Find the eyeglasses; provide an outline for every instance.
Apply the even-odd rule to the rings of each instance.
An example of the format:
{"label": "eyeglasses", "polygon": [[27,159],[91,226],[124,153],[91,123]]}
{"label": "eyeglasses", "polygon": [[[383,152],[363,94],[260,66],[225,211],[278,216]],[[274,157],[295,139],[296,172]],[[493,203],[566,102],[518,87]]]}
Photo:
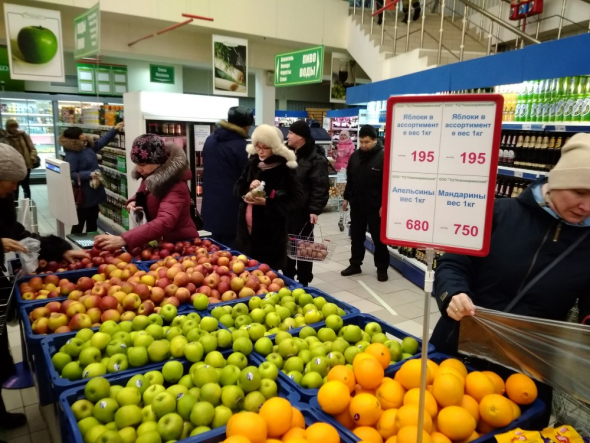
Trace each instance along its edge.
{"label": "eyeglasses", "polygon": [[257,144],[256,146],[255,144],[255,148],[258,150],[262,150],[264,151],[271,150],[271,148]]}

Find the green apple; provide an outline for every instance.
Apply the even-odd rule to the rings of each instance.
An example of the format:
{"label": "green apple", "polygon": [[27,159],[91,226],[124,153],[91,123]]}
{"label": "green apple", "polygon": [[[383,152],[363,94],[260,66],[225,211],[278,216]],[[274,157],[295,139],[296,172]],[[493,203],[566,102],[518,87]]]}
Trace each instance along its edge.
{"label": "green apple", "polygon": [[162,369],[162,374],[164,379],[167,383],[174,384],[178,382],[182,377],[184,372],[184,368],[182,364],[178,361],[169,361],[165,363]]}
{"label": "green apple", "polygon": [[98,426],[102,426],[98,420],[93,416],[82,419],[78,423],[78,429],[79,429],[82,436],[84,437],[87,432],[91,429]]}
{"label": "green apple", "polygon": [[193,431],[191,432],[190,436],[194,436],[207,432],[211,431],[211,428],[210,428],[206,426],[198,426],[200,427],[195,427]]}
{"label": "green apple", "polygon": [[214,408],[214,416],[211,425],[212,428],[218,428],[226,425],[229,421],[233,414],[233,411],[229,408],[223,405],[220,405]]}
{"label": "green apple", "polygon": [[321,311],[324,317],[325,318],[326,318],[331,315],[338,315],[338,307],[336,304],[332,303],[326,303],[321,307]]}
{"label": "green apple", "polygon": [[289,331],[298,327],[297,322],[295,319],[291,318],[286,318],[281,324],[279,328],[280,328],[281,331]]}
{"label": "green apple", "polygon": [[52,363],[57,373],[61,374],[64,368],[68,363],[72,362],[72,357],[68,354],[64,352],[57,352],[52,358]]}
{"label": "green apple", "polygon": [[339,352],[330,352],[327,356],[330,367],[332,367],[340,365],[344,365],[346,364],[346,360],[343,354]]}
{"label": "green apple", "polygon": [[199,344],[200,342],[203,346],[205,354],[207,354],[217,349],[217,339],[214,335],[210,334],[203,336],[199,339]]}
{"label": "green apple", "polygon": [[191,423],[196,427],[201,426],[206,426],[210,425],[213,420],[214,416],[214,407],[210,403],[206,402],[197,402],[193,407],[191,411],[190,418]]}
{"label": "green apple", "polygon": [[280,371],[283,367],[284,361],[282,356],[279,354],[274,352],[266,356],[266,360],[274,364]]}
{"label": "green apple", "polygon": [[86,342],[90,340],[94,334],[94,331],[91,329],[85,328],[83,329],[82,329],[77,332],[75,337],[80,339],[84,342]]}
{"label": "green apple", "polygon": [[272,352],[273,344],[269,337],[262,337],[255,342],[254,348],[256,352],[264,356],[268,355]]}
{"label": "green apple", "polygon": [[364,331],[371,336],[378,333],[382,333],[382,327],[376,322],[370,322],[365,325]]}
{"label": "green apple", "polygon": [[326,376],[330,368],[329,362],[327,358],[322,356],[318,356],[313,359],[310,363],[310,371],[316,372],[320,374],[322,378]]}
{"label": "green apple", "polygon": [[132,319],[132,326],[133,330],[138,331],[144,330],[151,324],[149,319],[148,316],[142,315],[138,315]]}
{"label": "green apple", "polygon": [[111,373],[123,371],[129,368],[129,363],[127,355],[121,354],[116,354],[108,359],[107,365],[107,372]]}
{"label": "green apple", "polygon": [[327,341],[323,343],[323,345],[326,349],[328,353],[331,351],[332,343],[334,342],[330,341]]}
{"label": "green apple", "polygon": [[195,328],[199,328],[199,322],[187,318],[187,320],[183,323],[182,330],[182,334],[186,336],[190,330]]}
{"label": "green apple", "polygon": [[281,323],[281,319],[279,315],[275,312],[271,312],[266,315],[265,320],[265,324],[270,328],[278,327]]}
{"label": "green apple", "polygon": [[119,385],[112,385],[110,388],[108,396],[109,397],[116,400],[116,397],[119,392],[123,389],[123,386]]}
{"label": "green apple", "polygon": [[157,417],[161,417],[176,410],[176,397],[168,392],[163,392],[156,395],[153,399],[151,405],[153,411]]}
{"label": "green apple", "polygon": [[26,62],[34,64],[44,64],[49,62],[54,58],[57,53],[59,44],[57,37],[51,30],[39,25],[37,26],[28,26],[21,28],[17,36],[17,45]]}
{"label": "green apple", "polygon": [[281,321],[283,321],[288,318],[290,317],[291,313],[289,309],[285,307],[281,306],[276,306],[275,310],[276,314],[280,316]]}
{"label": "green apple", "polygon": [[232,344],[232,335],[230,331],[221,329],[217,331],[217,335],[218,347],[223,348],[229,348]]}
{"label": "green apple", "polygon": [[402,353],[402,360],[410,359],[410,358],[414,356],[411,354],[406,353]]}
{"label": "green apple", "polygon": [[91,364],[85,367],[82,373],[82,378],[91,378],[104,375],[107,373],[106,366],[102,363],[91,363]]}
{"label": "green apple", "polygon": [[200,388],[196,387],[192,387],[194,388],[190,388],[188,394],[192,395],[193,396],[198,400],[196,401],[200,401]]}
{"label": "green apple", "polygon": [[[222,388],[222,394],[221,399],[223,405],[231,409],[232,411],[237,412],[242,409],[243,402],[245,395],[242,389],[238,386],[229,385]],[[191,416],[191,422],[193,421]]]}
{"label": "green apple", "polygon": [[135,426],[141,423],[143,417],[141,409],[136,405],[126,405],[118,409],[115,414],[115,423],[119,429],[130,426]]}
{"label": "green apple", "polygon": [[320,356],[326,356],[328,352],[328,350],[326,346],[322,343],[319,343],[315,342],[310,345],[310,350],[313,357]]}
{"label": "green apple", "polygon": [[263,323],[264,320],[266,316],[266,313],[260,308],[255,308],[249,313],[250,317],[254,323]]}
{"label": "green apple", "polygon": [[292,296],[292,293],[290,289],[286,287],[282,287],[278,292],[279,297],[282,299],[285,297],[289,297]]}
{"label": "green apple", "polygon": [[351,346],[345,350],[344,355],[345,359],[348,364],[352,364],[356,355],[361,352],[361,350],[355,346]]}
{"label": "green apple", "polygon": [[393,362],[397,362],[401,361],[402,357],[402,352],[400,343],[396,340],[387,340],[384,344],[389,350],[392,363]]}
{"label": "green apple", "polygon": [[109,397],[110,389],[111,387],[109,381],[102,377],[97,377],[92,379],[87,382],[84,390],[85,396],[90,402],[95,403],[101,399]]}
{"label": "green apple", "polygon": [[201,397],[201,401],[206,401],[210,403],[214,406],[220,405],[221,399],[221,392],[222,390],[219,384],[215,383],[207,383],[201,387],[201,392],[200,390]]}
{"label": "green apple", "polygon": [[195,387],[190,376],[190,374],[185,374],[178,382],[178,384],[186,386],[188,390]]}
{"label": "green apple", "polygon": [[144,374],[144,377],[149,381],[149,385],[156,385],[154,384],[162,385],[164,384],[164,380],[163,376],[160,371],[154,370],[155,371],[150,371]]}
{"label": "green apple", "polygon": [[112,337],[113,335],[121,330],[120,326],[114,321],[113,320],[110,320],[103,322],[99,328],[99,331],[102,332],[106,333]]}
{"label": "green apple", "polygon": [[323,379],[321,374],[317,372],[312,371],[307,373],[303,376],[301,382],[301,386],[306,389],[317,389],[323,385]]}
{"label": "green apple", "polygon": [[242,337],[250,339],[249,338],[249,334],[247,330],[243,329],[238,329],[233,331],[232,332],[232,340],[234,343],[237,339]]}
{"label": "green apple", "polygon": [[220,306],[216,307],[211,311],[211,315],[215,318],[219,320],[222,316],[228,313],[223,307],[218,307]]}
{"label": "green apple", "polygon": [[261,298],[257,296],[252,296],[254,297],[250,297],[248,304],[249,309],[252,311],[259,308],[261,304]]}
{"label": "green apple", "polygon": [[250,355],[253,349],[252,341],[249,338],[241,337],[234,341],[233,346],[232,348],[234,352],[239,352],[245,355],[246,356]]}
{"label": "green apple", "polygon": [[328,327],[324,327],[319,330],[317,336],[322,342],[331,341],[332,341],[336,340],[337,336],[334,330]]}
{"label": "green apple", "polygon": [[[138,437],[135,443],[162,443],[162,440],[160,434],[156,431],[150,431]],[[167,306],[174,306],[172,305],[164,305]]]}
{"label": "green apple", "polygon": [[155,324],[150,324],[145,330],[146,334],[147,333],[155,339],[153,340],[161,340],[163,337],[163,327]]}
{"label": "green apple", "polygon": [[151,422],[157,422],[157,418],[158,419],[156,415],[153,411],[151,405],[146,405],[142,410],[142,423]]}
{"label": "green apple", "polygon": [[355,344],[355,347],[361,350],[361,352],[364,352],[365,350],[370,344],[368,341],[360,341]]}
{"label": "green apple", "polygon": [[253,366],[249,366],[242,370],[238,379],[238,386],[242,388],[245,393],[249,393],[258,390],[261,382],[261,378],[257,367]]}
{"label": "green apple", "polygon": [[187,319],[186,315],[177,315],[172,321],[170,325],[171,326],[182,327],[182,326]]}
{"label": "green apple", "polygon": [[259,366],[258,371],[262,379],[267,379],[276,380],[279,374],[279,370],[275,364],[268,361],[265,361]]}
{"label": "green apple", "polygon": [[307,350],[303,350],[298,353],[298,357],[299,357],[303,360],[304,364],[306,364],[310,362],[313,357],[311,351]]}
{"label": "green apple", "polygon": [[115,422],[113,421],[106,424],[105,425],[106,429],[110,431],[117,431],[117,427]]}
{"label": "green apple", "polygon": [[227,365],[231,365],[235,366],[241,370],[245,368],[248,364],[248,360],[246,356],[240,352],[235,352],[231,354],[230,355],[226,360]]}
{"label": "green apple", "polygon": [[133,342],[133,341],[130,334],[124,331],[121,331],[116,333],[112,336],[112,340],[118,340],[125,344],[128,347],[132,346]]}
{"label": "green apple", "polygon": [[197,322],[199,324],[201,320],[201,316],[197,313],[195,312],[191,312],[186,316],[187,318],[187,320],[193,320]]}
{"label": "green apple", "polygon": [[81,399],[73,403],[71,407],[73,413],[77,421],[79,421],[85,418],[93,416],[93,411],[94,405],[89,400],[85,399]]}
{"label": "green apple", "polygon": [[100,400],[94,405],[93,412],[93,416],[102,423],[105,424],[113,421],[116,412],[119,408],[119,404],[116,400],[109,397],[107,397]]}
{"label": "green apple", "polygon": [[363,331],[361,341],[364,341],[370,343],[371,341],[371,336],[367,333]]}
{"label": "green apple", "polygon": [[143,366],[147,364],[149,360],[148,356],[148,352],[146,348],[141,346],[130,347],[127,351],[127,356],[130,367],[139,367]]}
{"label": "green apple", "polygon": [[107,345],[106,351],[106,355],[110,357],[117,354],[127,354],[127,346],[123,341],[114,339]]}
{"label": "green apple", "polygon": [[64,347],[64,351],[73,359],[77,359],[79,356],[81,352],[84,342],[79,338],[74,337],[74,338],[69,339],[66,343]]}
{"label": "green apple", "polygon": [[303,384],[302,383],[303,374],[301,372],[295,371],[293,371],[286,374],[292,380],[299,385]]}
{"label": "green apple", "polygon": [[161,315],[157,313],[153,313],[148,316],[149,323],[152,324],[157,324],[161,326],[163,326],[164,322],[164,320],[162,316]]}
{"label": "green apple", "polygon": [[235,305],[234,305],[231,312],[234,319],[242,315],[246,315],[249,313],[249,309],[247,305],[244,303],[239,303]]}
{"label": "green apple", "polygon": [[186,421],[190,420],[190,416],[193,406],[198,402],[198,398],[194,396],[189,393],[187,393],[180,398],[177,402],[176,411],[182,418],[182,419]]}
{"label": "green apple", "polygon": [[119,323],[120,329],[121,327],[121,332],[125,332],[125,333],[129,334],[134,331],[133,330],[132,322],[127,320]]}
{"label": "green apple", "polygon": [[153,384],[148,387],[143,394],[143,401],[146,406],[151,405],[154,399],[157,395],[166,391],[166,389],[163,385],[157,384]]}
{"label": "green apple", "polygon": [[376,333],[371,336],[371,343],[380,343],[384,344],[388,339],[386,335],[383,333]]}
{"label": "green apple", "polygon": [[193,362],[198,362],[202,360],[205,351],[203,345],[199,342],[189,342],[184,349],[184,355],[188,361]]}
{"label": "green apple", "polygon": [[140,396],[144,394],[144,393],[150,385],[150,384],[149,380],[143,375],[141,374],[137,374],[131,378],[127,383],[126,386],[132,388],[130,387],[137,389],[139,392]]}
{"label": "green apple", "polygon": [[233,316],[230,314],[223,314],[219,319],[219,323],[228,328],[233,327],[235,323]]}
{"label": "green apple", "polygon": [[147,348],[148,346],[154,342],[154,338],[145,331],[138,331],[133,340],[133,346],[138,347],[143,347]]}
{"label": "green apple", "polygon": [[309,336],[304,339],[308,345],[308,346],[312,347],[310,346],[314,343],[321,343],[321,342],[317,336]]}
{"label": "green apple", "polygon": [[181,416],[175,413],[169,413],[158,420],[157,430],[164,441],[168,441],[175,440],[179,439],[182,433],[183,427],[183,420]]}
{"label": "green apple", "polygon": [[234,326],[237,328],[241,328],[244,326],[250,325],[252,322],[251,316],[247,315],[239,315],[234,321]]}
{"label": "green apple", "polygon": [[319,310],[323,309],[323,308],[327,303],[327,302],[324,297],[322,297],[321,296],[313,299],[313,303],[316,307]]}
{"label": "green apple", "polygon": [[217,319],[213,317],[205,317],[201,319],[200,328],[208,332],[212,332],[218,329],[219,325]]}
{"label": "green apple", "polygon": [[108,430],[104,425],[98,425],[88,430],[84,435],[84,443],[93,443],[97,441],[100,435]]}
{"label": "green apple", "polygon": [[[330,315],[327,317],[325,317],[326,325],[327,327],[336,332],[337,332],[341,329],[343,325],[343,321],[341,317],[337,315]],[[331,340],[335,340],[335,335],[333,339]]]}
{"label": "green apple", "polygon": [[295,356],[288,358],[284,363],[283,370],[288,373],[294,371],[299,372],[303,372],[305,364],[302,358],[297,356]]}
{"label": "green apple", "polygon": [[160,313],[165,322],[170,323],[174,320],[177,315],[177,309],[174,305],[170,304],[166,304],[161,308]]}
{"label": "green apple", "polygon": [[253,323],[249,325],[248,324],[247,330],[249,334],[249,339],[250,337],[251,341],[255,342],[264,336],[266,329],[262,324],[257,323]]}
{"label": "green apple", "polygon": [[349,345],[347,341],[340,337],[337,338],[337,339],[332,342],[331,351],[334,352],[339,352],[343,354],[350,345]]}
{"label": "green apple", "polygon": [[267,316],[269,313],[273,313],[275,312],[274,301],[270,300],[263,300],[261,303],[260,307],[265,313]]}
{"label": "green apple", "polygon": [[267,399],[278,396],[277,395],[278,389],[277,385],[275,381],[270,379],[263,379],[260,386],[259,390],[262,395]]}
{"label": "green apple", "polygon": [[352,344],[356,343],[362,339],[362,332],[363,332],[359,326],[355,325],[348,325],[344,327],[343,338]]}
{"label": "green apple", "polygon": [[258,411],[262,405],[266,401],[266,397],[258,391],[254,391],[247,394],[244,400],[244,410],[246,411],[258,413]]}
{"label": "green apple", "polygon": [[288,309],[289,309],[290,315],[293,316],[297,314],[297,306],[295,302],[293,301],[288,301],[284,303],[282,302],[281,302],[284,307]]}
{"label": "green apple", "polygon": [[207,295],[203,294],[199,294],[194,298],[193,303],[193,305],[196,310],[200,310],[201,311],[206,310],[209,305],[209,299]]}
{"label": "green apple", "polygon": [[149,432],[157,431],[158,424],[157,419],[154,421],[144,421],[137,429],[137,435],[140,436]]}
{"label": "green apple", "polygon": [[320,312],[316,310],[312,309],[310,309],[305,312],[304,316],[306,324],[312,324],[320,322],[322,320],[322,316]]}
{"label": "green apple", "polygon": [[204,336],[209,335],[209,333],[199,328],[195,328],[190,330],[186,337],[189,342],[194,342],[199,341],[200,338]]}
{"label": "green apple", "polygon": [[172,358],[180,358],[184,357],[184,350],[188,342],[187,338],[181,335],[173,338],[170,342],[170,351]]}
{"label": "green apple", "polygon": [[288,338],[281,341],[278,346],[278,352],[284,360],[292,356],[296,356],[298,354],[299,350],[295,342],[292,338]]}
{"label": "green apple", "polygon": [[313,297],[309,294],[302,290],[300,290],[304,293],[300,293],[296,294],[297,289],[296,291],[295,289],[293,292],[294,299],[295,298],[300,306],[304,306],[308,304],[313,303]]}
{"label": "green apple", "polygon": [[170,393],[172,395],[176,398],[177,401],[183,396],[188,393],[188,389],[187,387],[183,385],[176,384],[167,388],[166,392]]}
{"label": "green apple", "polygon": [[[95,443],[122,443],[122,439],[116,429],[109,429],[109,425],[105,426],[107,430],[98,437],[95,441]],[[116,426],[113,422],[113,427],[117,427]]]}
{"label": "green apple", "polygon": [[214,367],[215,368],[221,368],[225,367],[226,363],[225,359],[222,354],[218,351],[213,351],[206,355],[206,356],[204,361],[206,365],[209,365]]}
{"label": "green apple", "polygon": [[219,376],[215,368],[211,366],[206,365],[200,368],[199,368],[194,371],[191,370],[191,378],[196,387],[202,388],[205,384],[210,383],[217,383],[219,380]]}
{"label": "green apple", "polygon": [[170,358],[170,343],[166,340],[156,340],[150,345],[147,350],[150,362],[159,362],[167,360]]}
{"label": "green apple", "polygon": [[135,405],[139,405],[141,401],[141,394],[138,388],[133,386],[131,387],[126,387],[121,390],[117,395],[116,399],[120,406]]}
{"label": "green apple", "polygon": [[292,339],[293,337],[289,332],[283,331],[281,331],[277,333],[275,337],[275,342],[278,346],[283,340],[289,339]]}
{"label": "green apple", "polygon": [[419,345],[418,341],[415,338],[411,337],[405,337],[402,341],[401,345],[401,349],[402,353],[404,353],[414,355],[418,353]]}
{"label": "green apple", "polygon": [[128,427],[118,430],[118,432],[121,437],[123,443],[133,443],[137,440],[137,435],[136,430],[132,427]]}
{"label": "green apple", "polygon": [[219,382],[221,386],[233,385],[236,384],[241,371],[237,366],[227,364],[222,370],[219,378]]}

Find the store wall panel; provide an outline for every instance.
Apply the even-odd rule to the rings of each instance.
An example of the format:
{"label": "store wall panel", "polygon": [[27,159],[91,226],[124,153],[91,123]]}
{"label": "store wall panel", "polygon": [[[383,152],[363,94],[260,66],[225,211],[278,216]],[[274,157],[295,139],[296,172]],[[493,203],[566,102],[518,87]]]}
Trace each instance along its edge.
{"label": "store wall panel", "polygon": [[451,73],[450,90],[482,88],[492,85],[517,83],[522,81],[524,62],[523,55],[518,51],[511,51],[487,57],[480,58],[450,65]]}

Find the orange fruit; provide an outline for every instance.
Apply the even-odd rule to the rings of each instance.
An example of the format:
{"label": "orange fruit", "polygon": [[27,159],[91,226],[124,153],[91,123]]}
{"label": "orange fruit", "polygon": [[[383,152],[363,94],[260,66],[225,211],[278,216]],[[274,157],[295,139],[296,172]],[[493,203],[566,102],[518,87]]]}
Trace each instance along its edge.
{"label": "orange fruit", "polygon": [[434,378],[436,378],[440,376],[445,374],[449,374],[449,373],[454,375],[461,380],[463,387],[465,386],[465,377],[456,369],[452,367],[448,366],[446,367],[439,367],[438,371],[436,373]]}
{"label": "orange fruit", "polygon": [[465,393],[469,395],[475,399],[479,403],[486,396],[495,393],[496,388],[494,384],[490,378],[481,372],[475,371],[468,374],[465,380],[466,383],[465,388]]}
{"label": "orange fruit", "polygon": [[389,438],[388,438],[386,442],[384,443],[397,443],[397,436],[393,436]]}
{"label": "orange fruit", "polygon": [[536,385],[532,379],[524,374],[512,374],[506,381],[506,394],[511,400],[520,405],[528,405],[535,401],[538,393]]}
{"label": "orange fruit", "polygon": [[493,427],[502,427],[506,426],[512,422],[514,415],[514,413],[512,405],[508,399],[498,394],[491,394],[482,399],[479,405],[479,411],[481,419]]}
{"label": "orange fruit", "polygon": [[[435,417],[438,413],[438,406],[436,401],[434,397],[430,392],[426,391],[425,394],[425,409],[431,417]],[[403,405],[413,404],[414,405],[419,406],[420,388],[413,388],[406,393],[403,400]]]}
{"label": "orange fruit", "polygon": [[264,442],[267,443],[281,443],[281,440],[275,439],[268,439]]}
{"label": "orange fruit", "polygon": [[438,431],[440,432],[453,441],[466,439],[475,431],[476,425],[476,421],[467,410],[457,406],[450,406],[441,410],[438,415],[437,421]]}
{"label": "orange fruit", "polygon": [[513,421],[521,416],[521,410],[519,406],[513,401],[509,399],[510,402],[513,408]]}
{"label": "orange fruit", "polygon": [[379,432],[375,428],[367,426],[361,426],[363,427],[358,427],[353,430],[353,433],[363,441],[373,443],[383,443],[383,438]]}
{"label": "orange fruit", "polygon": [[327,381],[340,381],[347,385],[351,394],[353,392],[356,384],[356,381],[353,370],[346,366],[342,365],[339,365],[332,368],[329,372],[327,376]]}
{"label": "orange fruit", "polygon": [[351,417],[357,426],[374,426],[379,419],[382,413],[381,405],[380,404],[376,397],[370,394],[362,393],[352,398],[349,407],[349,412]]}
{"label": "orange fruit", "polygon": [[348,405],[347,407],[344,411],[339,414],[334,416],[337,421],[348,429],[351,430],[355,428],[355,423],[353,419],[350,414],[349,407]]}
{"label": "orange fruit", "polygon": [[496,428],[488,424],[485,421],[481,420],[479,421],[476,431],[482,435],[486,434],[495,430]]}
{"label": "orange fruit", "polygon": [[290,429],[282,436],[281,440],[284,442],[291,439],[298,438],[305,439],[305,430],[301,428],[295,427]]}
{"label": "orange fruit", "polygon": [[427,366],[430,370],[433,375],[434,376],[435,376],[440,366],[433,361],[429,359],[427,361]]}
{"label": "orange fruit", "polygon": [[383,438],[383,439],[387,439],[393,436],[398,432],[395,426],[395,416],[397,412],[397,409],[389,409],[384,411],[376,425],[376,429]]}
{"label": "orange fruit", "polygon": [[[418,424],[419,407],[416,405],[406,405],[399,408],[395,416],[394,422],[399,434],[399,430],[407,426],[417,426]],[[432,419],[428,413],[424,413],[424,425],[423,429],[428,433],[432,432]]]}
{"label": "orange fruit", "polygon": [[303,438],[295,437],[292,438],[283,442],[284,443],[307,443],[307,440]]}
{"label": "orange fruit", "polygon": [[386,410],[394,408],[397,409],[403,405],[403,401],[406,391],[402,385],[397,381],[389,379],[384,379],[384,382],[376,389],[375,395],[381,405],[382,409]]}
{"label": "orange fruit", "polygon": [[[418,439],[418,427],[413,425],[409,425],[411,426],[406,426],[399,430],[396,441],[398,443],[417,443]],[[422,443],[432,443],[432,440],[430,436],[427,432],[423,430]]]}
{"label": "orange fruit", "polygon": [[282,436],[284,434],[290,429],[293,415],[292,407],[289,401],[285,399],[277,397],[275,397],[266,401],[261,407],[258,414],[266,423],[269,437],[273,438]]}
{"label": "orange fruit", "polygon": [[432,443],[452,443],[450,439],[443,434],[437,431],[431,433],[431,435]]}
{"label": "orange fruit", "polygon": [[319,388],[317,398],[318,402],[323,411],[332,415],[338,414],[344,411],[347,407],[351,400],[350,393],[348,386],[342,382],[337,380],[329,381]]}
{"label": "orange fruit", "polygon": [[480,418],[479,409],[479,405],[477,401],[472,397],[468,395],[464,395],[462,400],[460,406],[468,411],[473,417],[476,421],[477,422],[479,422]]}
{"label": "orange fruit", "polygon": [[377,359],[384,369],[387,369],[390,363],[391,359],[391,354],[388,348],[384,344],[380,343],[373,343],[366,348],[364,352],[373,355]]}
{"label": "orange fruit", "polygon": [[308,427],[305,432],[306,434],[306,440],[310,443],[340,443],[340,437],[336,429],[332,426],[326,423],[318,422]]}
{"label": "orange fruit", "polygon": [[455,443],[468,443],[477,439],[478,437],[479,439],[479,435],[475,430],[468,438],[461,440]]}
{"label": "orange fruit", "polygon": [[292,407],[292,417],[291,428],[298,428],[305,429],[306,425],[305,424],[305,420],[301,412],[296,408]]}
{"label": "orange fruit", "polygon": [[236,435],[229,437],[223,442],[226,443],[251,443],[249,439],[243,436],[239,435]]}
{"label": "orange fruit", "polygon": [[355,371],[357,363],[365,359],[373,359],[377,360],[375,356],[369,353],[365,352],[361,352],[356,355],[353,360],[353,371],[354,369]]}
{"label": "orange fruit", "polygon": [[460,360],[456,359],[445,359],[439,366],[439,368],[447,367],[451,367],[457,370],[463,377],[464,378],[466,377],[468,373],[467,369],[463,363]]}
{"label": "orange fruit", "polygon": [[353,397],[357,395],[362,393],[366,393],[370,394],[374,396],[376,392],[376,390],[372,389],[364,389],[360,384],[356,384],[355,387],[355,389],[353,393],[351,393],[351,397]]}
{"label": "orange fruit", "polygon": [[[247,438],[252,443],[264,443],[267,438],[267,425],[265,420],[258,414],[251,412],[245,412],[233,415],[227,423],[226,432],[226,437],[241,436]],[[241,442],[233,442],[237,443]]]}
{"label": "orange fruit", "polygon": [[366,358],[359,360],[355,359],[353,365],[355,378],[358,384],[365,389],[376,389],[381,383],[384,377],[384,370],[379,361],[375,358]]}
{"label": "orange fruit", "polygon": [[450,373],[445,373],[441,375],[439,375],[435,378],[433,384],[433,390],[432,394],[440,406],[443,407],[460,405],[465,392],[461,381],[457,376]]}
{"label": "orange fruit", "polygon": [[494,372],[490,371],[483,371],[481,372],[490,378],[490,379],[493,383],[495,387],[495,391],[494,393],[502,395],[505,393],[505,385],[504,381],[499,375]]}
{"label": "orange fruit", "polygon": [[[421,359],[412,359],[414,360],[409,360],[403,364],[396,374],[395,376],[395,380],[399,381],[405,389],[409,389],[416,388],[420,387],[421,369]],[[433,380],[433,374],[427,366],[427,385],[432,384]]]}

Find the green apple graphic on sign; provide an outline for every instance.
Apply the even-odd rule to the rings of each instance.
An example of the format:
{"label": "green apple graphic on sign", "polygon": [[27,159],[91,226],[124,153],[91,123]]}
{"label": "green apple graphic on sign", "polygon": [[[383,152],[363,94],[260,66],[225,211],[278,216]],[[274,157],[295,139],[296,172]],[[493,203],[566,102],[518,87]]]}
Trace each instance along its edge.
{"label": "green apple graphic on sign", "polygon": [[58,42],[54,33],[50,30],[41,26],[27,26],[20,30],[17,37],[17,44],[23,56],[27,62],[34,64],[44,64],[52,60],[56,54],[58,49]]}

